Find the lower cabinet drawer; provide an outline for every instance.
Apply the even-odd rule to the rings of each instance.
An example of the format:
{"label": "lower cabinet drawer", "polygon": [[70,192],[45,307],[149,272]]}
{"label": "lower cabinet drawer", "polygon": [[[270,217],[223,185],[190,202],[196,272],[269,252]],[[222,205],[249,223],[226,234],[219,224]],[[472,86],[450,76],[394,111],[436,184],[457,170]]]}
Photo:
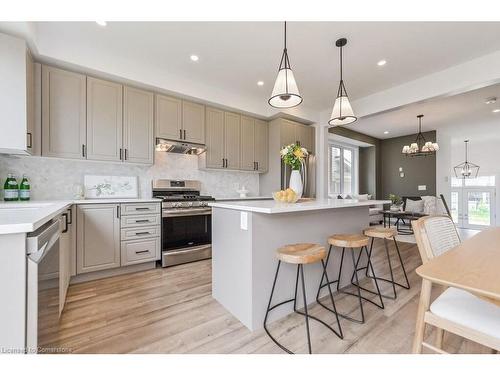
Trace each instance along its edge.
{"label": "lower cabinet drawer", "polygon": [[137,215],[123,216],[121,219],[121,228],[138,227],[153,226],[161,224],[161,216],[158,214],[151,215]]}
{"label": "lower cabinet drawer", "polygon": [[160,238],[154,238],[146,240],[141,240],[121,241],[121,266],[136,264],[145,262],[159,260],[160,258]]}
{"label": "lower cabinet drawer", "polygon": [[121,241],[128,240],[133,240],[149,238],[154,237],[160,237],[161,233],[161,226],[152,226],[150,227],[123,228],[121,230]]}

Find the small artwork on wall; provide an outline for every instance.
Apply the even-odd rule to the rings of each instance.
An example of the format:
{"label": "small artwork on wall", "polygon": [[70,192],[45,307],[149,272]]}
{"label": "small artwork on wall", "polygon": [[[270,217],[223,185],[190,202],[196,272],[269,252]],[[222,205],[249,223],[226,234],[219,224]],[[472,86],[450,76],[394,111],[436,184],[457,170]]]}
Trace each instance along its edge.
{"label": "small artwork on wall", "polygon": [[137,176],[107,176],[85,175],[84,178],[85,198],[88,199],[125,198],[138,198],[138,191]]}

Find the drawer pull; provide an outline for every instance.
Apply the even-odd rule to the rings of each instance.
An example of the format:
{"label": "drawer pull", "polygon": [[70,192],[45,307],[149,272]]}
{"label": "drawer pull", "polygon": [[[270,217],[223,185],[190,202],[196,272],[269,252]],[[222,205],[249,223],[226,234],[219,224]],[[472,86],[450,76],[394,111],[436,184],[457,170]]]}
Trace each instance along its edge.
{"label": "drawer pull", "polygon": [[138,254],[142,254],[149,253],[149,250],[143,250],[141,251],[137,251],[134,253]]}
{"label": "drawer pull", "polygon": [[135,210],[138,211],[148,211],[151,209],[148,207],[136,207]]}
{"label": "drawer pull", "polygon": [[141,220],[135,220],[136,223],[146,223],[151,221],[147,219],[143,219]]}
{"label": "drawer pull", "polygon": [[152,233],[150,232],[137,232],[134,234],[139,235],[148,235]]}

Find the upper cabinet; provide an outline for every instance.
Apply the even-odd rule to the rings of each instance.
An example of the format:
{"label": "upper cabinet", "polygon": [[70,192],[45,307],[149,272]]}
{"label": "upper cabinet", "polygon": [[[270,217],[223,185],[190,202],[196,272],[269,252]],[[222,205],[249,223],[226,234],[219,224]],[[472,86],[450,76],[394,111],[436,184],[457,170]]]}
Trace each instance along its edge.
{"label": "upper cabinet", "polygon": [[111,82],[90,77],[87,77],[87,159],[92,160],[100,160],[119,161],[124,159],[123,152],[122,141],[123,89],[122,85]]}
{"label": "upper cabinet", "polygon": [[152,164],[154,148],[154,93],[95,78],[43,65],[42,70],[42,155],[54,157]]}
{"label": "upper cabinet", "polygon": [[40,77],[36,72],[36,66],[28,50],[24,40],[0,33],[0,131],[2,135],[0,139],[0,153],[17,154],[39,154],[39,147],[34,148],[40,138],[35,126],[39,123],[36,117],[41,115],[37,111],[36,100],[39,95],[36,91],[41,85],[35,80]]}
{"label": "upper cabinet", "polygon": [[280,148],[290,144],[295,143],[300,145],[305,148],[312,153],[314,152],[314,128],[311,126],[301,124],[290,120],[284,119],[277,119],[272,122],[279,122],[273,126],[279,126],[279,130]]}
{"label": "upper cabinet", "polygon": [[47,66],[42,66],[42,156],[48,156],[79,159],[86,159],[86,76]]}
{"label": "upper cabinet", "polygon": [[209,168],[239,170],[262,172],[266,172],[268,168],[268,123],[264,121],[255,119],[251,117],[207,107],[206,112],[206,152],[200,156],[200,166],[203,168]]}
{"label": "upper cabinet", "polygon": [[202,144],[205,144],[205,106],[200,104],[186,101],[182,101],[182,113],[183,135],[183,139],[190,142]]}
{"label": "upper cabinet", "polygon": [[156,137],[161,138],[180,141],[185,141],[202,144],[205,144],[205,106],[200,104],[162,95],[156,94]]}
{"label": "upper cabinet", "polygon": [[154,101],[154,97],[153,93],[125,86],[124,89],[124,96],[123,101],[124,105],[123,130],[123,146],[124,150],[123,159],[128,162],[153,164],[154,138],[154,118],[153,113]]}
{"label": "upper cabinet", "polygon": [[182,100],[175,98],[157,94],[156,97],[156,137],[175,140],[182,140]]}

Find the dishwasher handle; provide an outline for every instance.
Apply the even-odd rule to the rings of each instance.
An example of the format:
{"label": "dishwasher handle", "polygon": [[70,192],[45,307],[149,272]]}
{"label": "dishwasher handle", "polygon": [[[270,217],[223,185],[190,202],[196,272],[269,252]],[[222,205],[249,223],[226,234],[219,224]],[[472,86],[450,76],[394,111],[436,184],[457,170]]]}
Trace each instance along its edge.
{"label": "dishwasher handle", "polygon": [[38,231],[28,234],[27,241],[27,253],[30,260],[36,263],[39,263],[53,247],[59,239],[61,231],[60,227],[60,223],[59,218],[42,230]]}

